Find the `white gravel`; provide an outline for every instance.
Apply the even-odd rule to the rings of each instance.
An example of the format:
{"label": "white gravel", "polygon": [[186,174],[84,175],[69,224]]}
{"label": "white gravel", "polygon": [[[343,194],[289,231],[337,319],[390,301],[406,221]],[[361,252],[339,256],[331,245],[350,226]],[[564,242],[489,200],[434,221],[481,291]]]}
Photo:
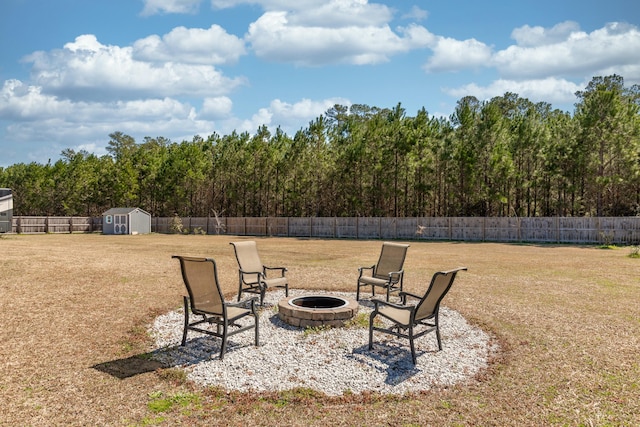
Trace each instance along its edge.
{"label": "white gravel", "polygon": [[[360,327],[340,328],[318,331],[308,331],[290,326],[279,319],[276,312],[278,300],[284,297],[281,290],[266,293],[265,305],[272,307],[263,310],[260,319],[260,346],[255,348],[253,330],[230,337],[223,361],[219,359],[220,339],[189,331],[185,347],[181,347],[183,320],[183,310],[173,311],[158,317],[150,329],[158,348],[153,354],[153,358],[168,366],[185,368],[189,379],[201,385],[219,386],[228,390],[251,391],[280,391],[300,387],[310,388],[331,395],[341,395],[346,392],[357,393],[372,391],[388,394],[399,394],[430,389],[435,386],[446,386],[470,380],[481,370],[487,367],[489,357],[498,350],[485,332],[471,325],[457,312],[442,306],[440,310],[440,328],[444,350],[438,351],[435,332],[415,340],[418,363],[413,366],[408,340],[374,332],[374,349],[368,351],[368,329]],[[369,301],[361,299],[359,313],[370,313],[372,305]],[[310,293],[298,290],[290,290],[290,297]],[[355,294],[333,292],[332,295],[355,298]]]}

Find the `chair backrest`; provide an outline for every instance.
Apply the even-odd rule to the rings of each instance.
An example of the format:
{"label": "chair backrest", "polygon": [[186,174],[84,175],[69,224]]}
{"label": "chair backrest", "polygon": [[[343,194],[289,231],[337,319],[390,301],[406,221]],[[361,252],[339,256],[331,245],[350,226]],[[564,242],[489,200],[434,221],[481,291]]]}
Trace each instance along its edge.
{"label": "chair backrest", "polygon": [[389,242],[384,242],[382,248],[380,256],[374,271],[374,276],[380,278],[387,278],[390,272],[402,271],[406,255],[409,245]]}
{"label": "chair backrest", "polygon": [[255,241],[243,241],[241,242],[231,242],[231,245],[233,245],[237,261],[241,270],[246,273],[263,273],[263,265],[259,257]]}
{"label": "chair backrest", "polygon": [[460,267],[452,270],[436,272],[432,277],[431,282],[427,291],[416,307],[415,319],[420,320],[431,317],[438,312],[440,303],[450,289],[455,279],[457,272],[462,270],[466,270],[466,267]]}
{"label": "chair backrest", "polygon": [[192,312],[205,312],[220,315],[224,315],[224,299],[218,282],[217,273],[217,268],[214,260],[209,258],[186,257],[174,255],[173,258],[179,259],[184,283],[188,291]]}

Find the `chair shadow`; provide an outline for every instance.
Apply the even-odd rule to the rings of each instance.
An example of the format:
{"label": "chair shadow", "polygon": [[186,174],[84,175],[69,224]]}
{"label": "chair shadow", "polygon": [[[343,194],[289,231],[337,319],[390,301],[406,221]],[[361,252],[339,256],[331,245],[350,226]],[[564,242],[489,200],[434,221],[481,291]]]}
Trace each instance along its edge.
{"label": "chair shadow", "polygon": [[[418,365],[413,364],[410,349],[391,342],[382,342],[374,342],[373,350],[369,350],[368,344],[363,345],[353,349],[352,353],[346,356],[372,369],[386,374],[385,384],[395,386],[422,372]],[[416,350],[416,356],[418,357],[431,351],[424,351]]]}
{"label": "chair shadow", "polygon": [[146,354],[140,354],[129,357],[100,363],[92,366],[92,368],[108,374],[121,380],[145,373],[153,372],[164,367],[162,363],[152,359]]}
{"label": "chair shadow", "polygon": [[[92,366],[92,368],[120,379],[126,379],[137,375],[174,367],[185,367],[198,364],[219,357],[221,343],[219,339],[207,336],[203,336],[188,339],[184,347],[178,344],[153,350],[149,352],[97,364]],[[225,354],[228,354],[238,348],[243,348],[243,344],[228,340]]]}

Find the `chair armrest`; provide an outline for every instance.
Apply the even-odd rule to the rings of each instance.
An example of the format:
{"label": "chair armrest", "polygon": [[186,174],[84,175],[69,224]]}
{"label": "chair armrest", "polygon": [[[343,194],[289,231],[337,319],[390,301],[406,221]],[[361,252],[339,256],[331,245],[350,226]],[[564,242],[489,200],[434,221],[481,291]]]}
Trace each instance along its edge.
{"label": "chair armrest", "polygon": [[225,305],[229,307],[235,307],[248,308],[252,310],[255,310],[255,306],[256,302],[258,299],[257,297],[253,297],[237,302],[225,302]]}
{"label": "chair armrest", "polygon": [[365,270],[369,270],[373,271],[375,267],[375,265],[371,265],[373,266],[367,266],[359,267],[358,269],[360,276],[360,278]]}
{"label": "chair armrest", "polygon": [[254,275],[263,276],[264,278],[265,274],[264,272],[257,271],[248,272],[241,269],[239,269],[240,274],[247,275],[256,274]]}
{"label": "chair armrest", "polygon": [[412,305],[406,306],[408,305],[404,305],[392,303],[383,300],[375,299],[376,298],[369,300],[374,303],[375,309],[376,310],[378,309],[378,305],[383,305],[403,310],[412,310],[416,307]]}
{"label": "chair armrest", "polygon": [[414,298],[417,300],[423,299],[422,298],[422,296],[419,296],[415,294],[410,293],[410,292],[403,291],[398,294],[403,304],[406,304],[407,302],[407,296]]}
{"label": "chair armrest", "polygon": [[275,267],[263,266],[265,278],[267,270],[280,270],[282,276],[284,277],[286,273],[289,270],[285,267]]}

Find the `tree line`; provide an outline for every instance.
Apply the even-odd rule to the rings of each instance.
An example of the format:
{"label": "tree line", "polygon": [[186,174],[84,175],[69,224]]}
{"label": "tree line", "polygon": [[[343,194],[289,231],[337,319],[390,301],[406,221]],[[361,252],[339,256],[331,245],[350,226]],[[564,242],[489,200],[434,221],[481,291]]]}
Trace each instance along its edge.
{"label": "tree line", "polygon": [[411,117],[400,104],[388,109],[356,104],[350,106],[336,105],[291,136],[278,128],[273,134],[263,125],[252,136],[249,132],[194,137],[191,141],[174,142],[162,137],[147,137],[140,143],[122,132],[111,133],[106,156],[66,148],[56,163],[19,163],[0,169],[0,186],[14,190],[14,215],[98,216],[111,207],[140,207],[155,216],[393,216],[631,216],[640,214],[640,86],[625,87],[622,76],[594,77],[583,91],[578,92],[573,114],[555,109],[547,102],[534,103],[511,92],[484,102],[470,96],[460,99],[449,118],[430,116],[424,108]]}

